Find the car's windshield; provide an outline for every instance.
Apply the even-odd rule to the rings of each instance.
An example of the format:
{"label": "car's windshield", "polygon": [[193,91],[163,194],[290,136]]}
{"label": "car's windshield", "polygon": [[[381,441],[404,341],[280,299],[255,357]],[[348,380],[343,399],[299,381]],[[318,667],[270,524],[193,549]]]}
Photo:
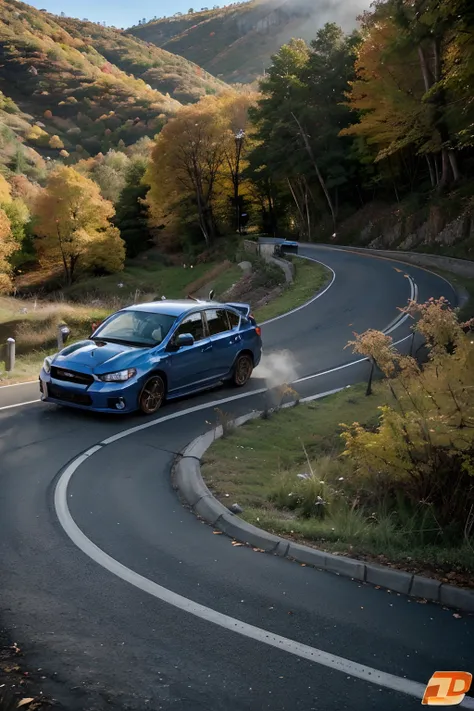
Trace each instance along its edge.
{"label": "car's windshield", "polygon": [[160,344],[169,332],[177,318],[166,314],[127,310],[115,314],[109,321],[94,332],[93,339],[104,340],[140,346],[154,346]]}

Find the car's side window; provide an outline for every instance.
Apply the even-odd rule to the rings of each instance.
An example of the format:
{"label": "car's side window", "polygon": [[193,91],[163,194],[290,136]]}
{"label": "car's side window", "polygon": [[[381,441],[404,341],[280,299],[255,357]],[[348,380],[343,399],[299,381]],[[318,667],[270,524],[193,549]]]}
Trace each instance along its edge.
{"label": "car's side window", "polygon": [[227,311],[227,315],[230,327],[231,331],[232,330],[236,329],[239,325],[240,321],[240,317],[235,313],[231,311]]}
{"label": "car's side window", "polygon": [[210,337],[230,330],[227,314],[226,310],[222,309],[213,309],[211,310],[206,310],[206,316],[208,327]]}
{"label": "car's side window", "polygon": [[174,334],[173,341],[176,341],[177,337],[182,334],[190,333],[196,342],[202,340],[204,337],[204,329],[201,311],[190,315],[179,325]]}

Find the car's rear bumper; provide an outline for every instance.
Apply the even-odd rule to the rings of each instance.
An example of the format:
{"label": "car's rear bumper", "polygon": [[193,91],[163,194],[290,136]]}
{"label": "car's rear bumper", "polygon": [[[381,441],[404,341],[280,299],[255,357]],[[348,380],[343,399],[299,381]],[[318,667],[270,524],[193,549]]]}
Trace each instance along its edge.
{"label": "car's rear bumper", "polygon": [[117,414],[124,414],[136,411],[138,407],[138,397],[140,386],[136,379],[130,383],[95,383],[88,387],[67,384],[62,381],[52,379],[50,375],[42,369],[39,379],[41,398],[44,401],[87,411]]}

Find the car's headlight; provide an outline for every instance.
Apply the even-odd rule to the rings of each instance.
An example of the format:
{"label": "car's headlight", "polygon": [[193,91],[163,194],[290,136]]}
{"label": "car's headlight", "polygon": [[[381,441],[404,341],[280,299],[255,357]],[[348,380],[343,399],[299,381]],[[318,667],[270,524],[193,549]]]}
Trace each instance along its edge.
{"label": "car's headlight", "polygon": [[53,356],[47,356],[44,360],[43,365],[43,369],[45,373],[49,374],[51,369],[51,365],[53,358]]}
{"label": "car's headlight", "polygon": [[107,382],[123,382],[128,380],[133,377],[136,373],[136,369],[132,368],[130,369],[122,370],[117,372],[98,375],[99,380]]}

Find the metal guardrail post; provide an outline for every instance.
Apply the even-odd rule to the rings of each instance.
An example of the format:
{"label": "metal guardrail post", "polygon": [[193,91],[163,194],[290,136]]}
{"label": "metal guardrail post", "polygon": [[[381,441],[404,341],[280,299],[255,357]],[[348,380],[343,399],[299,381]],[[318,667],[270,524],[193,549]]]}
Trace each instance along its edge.
{"label": "metal guardrail post", "polygon": [[15,366],[15,361],[16,343],[14,338],[8,338],[5,348],[5,368],[7,372],[13,371]]}

